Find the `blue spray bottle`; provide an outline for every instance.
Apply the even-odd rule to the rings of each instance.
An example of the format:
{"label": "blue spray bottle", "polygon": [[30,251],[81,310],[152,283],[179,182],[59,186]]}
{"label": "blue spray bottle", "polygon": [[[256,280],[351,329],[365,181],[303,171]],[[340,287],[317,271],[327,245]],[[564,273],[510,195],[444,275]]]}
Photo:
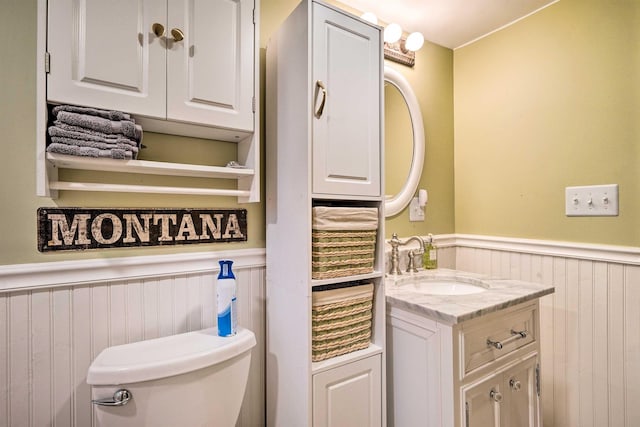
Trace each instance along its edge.
{"label": "blue spray bottle", "polygon": [[232,271],[232,267],[233,261],[229,260],[219,260],[220,270],[217,280],[217,323],[219,336],[231,336],[236,334],[237,330],[236,292],[236,284],[235,277]]}

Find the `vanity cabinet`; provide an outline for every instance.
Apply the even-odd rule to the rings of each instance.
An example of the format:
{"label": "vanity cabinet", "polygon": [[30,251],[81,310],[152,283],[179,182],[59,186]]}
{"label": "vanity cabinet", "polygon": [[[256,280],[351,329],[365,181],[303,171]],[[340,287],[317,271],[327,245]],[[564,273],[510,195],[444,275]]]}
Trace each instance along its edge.
{"label": "vanity cabinet", "polygon": [[484,427],[497,426],[540,427],[539,348],[539,308],[537,299],[452,325],[392,306],[387,314],[388,366],[388,382],[393,392],[388,402],[389,426]]}
{"label": "vanity cabinet", "polygon": [[[48,33],[47,48],[50,66],[47,81],[47,97],[50,102],[83,105],[122,111],[145,117],[228,128],[246,132],[253,132],[254,86],[254,0],[146,0],[141,2],[88,0],[83,2],[56,0],[48,3]],[[143,121],[146,130],[154,130],[154,126],[161,128],[167,124]]]}
{"label": "vanity cabinet", "polygon": [[[267,424],[273,426],[385,426],[385,388],[384,202],[381,191],[381,136],[382,56],[381,29],[320,1],[304,0],[294,10],[267,45],[266,84],[266,191],[267,381]],[[312,251],[312,211],[317,207],[375,208],[378,224],[371,271],[341,277],[313,278]],[[373,288],[371,337],[369,347],[318,361],[312,361],[312,301],[314,292],[357,283],[371,283]]]}
{"label": "vanity cabinet", "polygon": [[[260,200],[260,130],[257,96],[259,92],[259,64],[258,33],[259,0],[172,0],[110,1],[38,0],[38,51],[44,60],[38,63],[37,195],[57,198],[58,190],[171,194],[237,197],[238,202],[256,202]],[[203,165],[197,161],[176,163],[147,160],[117,160],[46,153],[49,104],[69,104],[122,111],[130,114],[147,131],[237,143],[237,161],[243,168]],[[201,183],[191,184],[179,179],[166,186],[140,185],[141,175],[156,175],[201,178]],[[57,178],[59,169],[91,170],[96,182],[61,181]]]}

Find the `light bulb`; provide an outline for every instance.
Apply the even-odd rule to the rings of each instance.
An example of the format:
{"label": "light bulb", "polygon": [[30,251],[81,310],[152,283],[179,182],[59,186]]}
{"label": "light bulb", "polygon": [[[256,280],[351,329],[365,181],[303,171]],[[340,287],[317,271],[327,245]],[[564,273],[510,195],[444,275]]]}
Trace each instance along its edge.
{"label": "light bulb", "polygon": [[378,23],[378,20],[375,14],[371,12],[365,12],[361,17],[362,19],[375,25],[379,24]]}
{"label": "light bulb", "polygon": [[401,38],[402,34],[402,29],[399,24],[394,23],[390,23],[384,30],[384,41],[387,43],[395,43]]}
{"label": "light bulb", "polygon": [[412,32],[407,38],[405,42],[405,48],[408,50],[412,51],[416,51],[420,49],[423,45],[424,43],[424,39],[423,35],[419,32]]}

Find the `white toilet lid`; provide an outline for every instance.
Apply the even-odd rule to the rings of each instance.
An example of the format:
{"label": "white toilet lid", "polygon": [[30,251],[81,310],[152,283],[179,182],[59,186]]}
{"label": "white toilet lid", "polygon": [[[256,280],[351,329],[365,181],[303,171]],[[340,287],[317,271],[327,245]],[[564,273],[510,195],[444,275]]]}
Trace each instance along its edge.
{"label": "white toilet lid", "polygon": [[98,355],[89,368],[86,382],[91,385],[118,385],[158,379],[193,371],[219,363],[250,350],[256,343],[254,333],[248,329],[238,328],[237,334],[231,337],[218,337],[215,328],[202,330],[115,346],[106,348]]}

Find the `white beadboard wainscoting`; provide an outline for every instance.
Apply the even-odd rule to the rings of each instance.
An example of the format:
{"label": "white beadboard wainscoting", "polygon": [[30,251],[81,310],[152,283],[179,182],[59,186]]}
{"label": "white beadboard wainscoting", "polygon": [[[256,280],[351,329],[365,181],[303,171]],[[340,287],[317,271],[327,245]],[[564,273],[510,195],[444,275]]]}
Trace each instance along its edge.
{"label": "white beadboard wainscoting", "polygon": [[212,327],[216,324],[216,300],[215,283],[219,259],[232,259],[237,280],[239,324],[250,329],[256,334],[257,344],[253,349],[249,379],[238,425],[250,427],[264,425],[265,283],[265,259],[264,248],[216,252],[59,262],[0,267],[0,427],[45,426],[64,426],[85,427],[95,425],[86,377],[88,367],[100,351],[109,346]]}
{"label": "white beadboard wainscoting", "polygon": [[445,247],[456,247],[454,264],[456,269],[508,278],[555,285],[555,293],[541,298],[541,353],[543,422],[545,427],[640,427],[640,249],[636,248],[461,235],[442,238]]}
{"label": "white beadboard wainscoting", "polygon": [[[205,328],[215,325],[215,278],[219,259],[233,258],[238,280],[239,323],[256,332],[258,345],[254,348],[249,382],[238,426],[264,426],[265,284],[265,255],[263,249],[204,253],[60,262],[0,267],[0,427],[31,426],[91,426],[93,422],[86,373],[93,358],[106,346]],[[640,427],[640,249],[620,247],[463,235],[437,236],[439,266],[522,280],[555,284],[555,293],[541,299],[542,391],[544,427]],[[401,262],[406,268],[406,256],[401,256]]]}

